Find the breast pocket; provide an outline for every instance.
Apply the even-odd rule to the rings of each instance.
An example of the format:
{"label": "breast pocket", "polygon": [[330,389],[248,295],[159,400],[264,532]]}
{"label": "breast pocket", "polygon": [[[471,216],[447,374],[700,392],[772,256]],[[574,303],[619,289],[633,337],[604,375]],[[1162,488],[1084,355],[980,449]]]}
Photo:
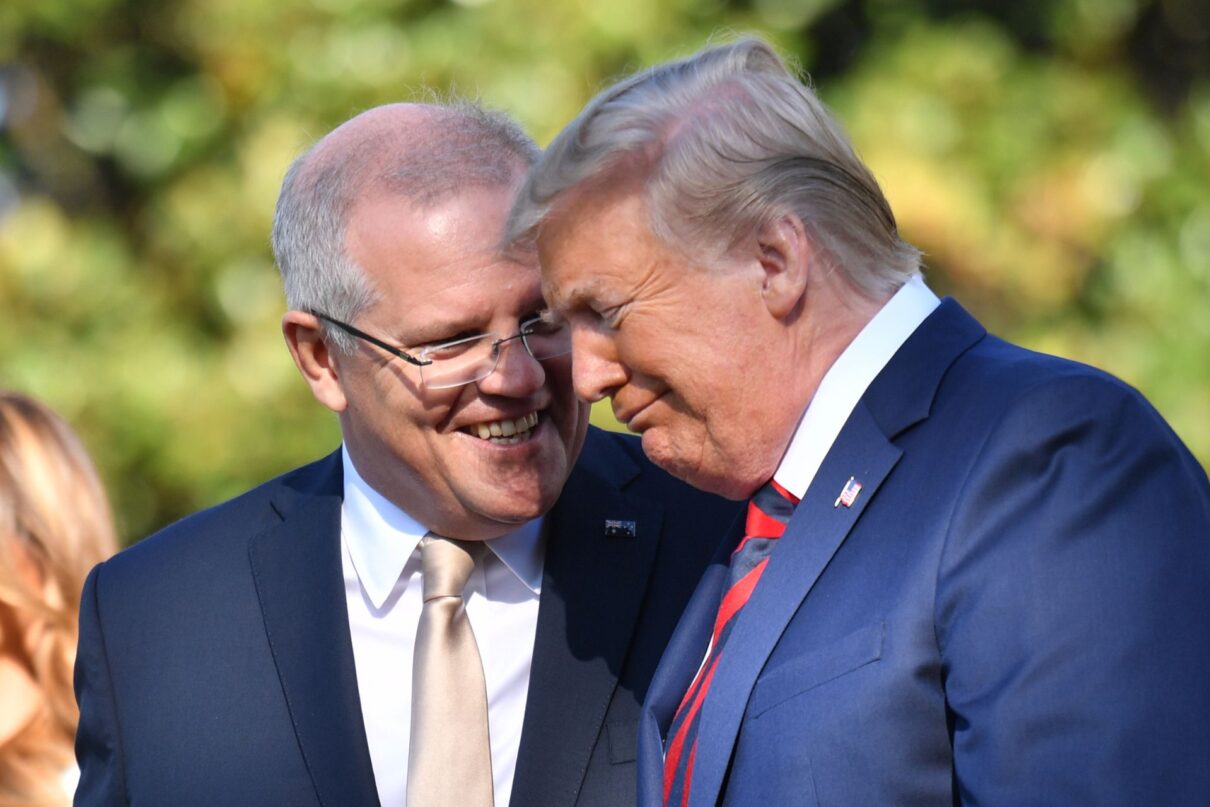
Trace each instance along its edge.
{"label": "breast pocket", "polygon": [[813,650],[768,671],[758,679],[749,701],[748,714],[750,719],[755,719],[774,707],[790,699],[880,660],[882,656],[886,630],[884,622],[859,629],[835,642]]}

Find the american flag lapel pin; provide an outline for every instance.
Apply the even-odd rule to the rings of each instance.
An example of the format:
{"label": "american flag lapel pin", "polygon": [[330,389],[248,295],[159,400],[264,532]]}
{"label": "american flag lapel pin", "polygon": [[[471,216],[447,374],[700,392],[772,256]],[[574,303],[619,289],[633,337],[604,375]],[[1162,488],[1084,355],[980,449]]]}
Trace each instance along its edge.
{"label": "american flag lapel pin", "polygon": [[637,535],[636,522],[627,520],[606,520],[604,527],[604,534],[606,538],[617,539],[621,538],[632,539]]}
{"label": "american flag lapel pin", "polygon": [[862,488],[861,483],[851,476],[842,489],[834,504],[834,509],[843,504],[846,508],[850,508],[856,499]]}

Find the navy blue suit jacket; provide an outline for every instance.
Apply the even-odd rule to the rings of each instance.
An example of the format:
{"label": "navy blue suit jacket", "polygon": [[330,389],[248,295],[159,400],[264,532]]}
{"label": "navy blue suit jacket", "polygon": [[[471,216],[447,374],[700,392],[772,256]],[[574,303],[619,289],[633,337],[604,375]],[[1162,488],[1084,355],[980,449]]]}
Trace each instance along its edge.
{"label": "navy blue suit jacket", "polygon": [[[945,300],[900,349],[860,400],[796,511],[729,640],[702,711],[690,805],[1210,805],[1210,490],[1205,473],[1153,409],[1128,386],[1092,368],[1023,350],[990,336],[953,301]],[[708,570],[672,639],[646,700],[639,741],[641,805],[660,804],[661,741],[683,692],[698,667],[726,576],[724,554]],[[850,476],[863,486],[850,508],[836,501]]]}
{"label": "navy blue suit jacket", "polygon": [[[76,751],[83,771],[76,804],[223,805],[377,805],[378,801],[358,696],[340,560],[341,461],[338,452],[213,509],[191,516],[95,568],[84,587],[76,685],[81,714]],[[736,504],[700,494],[647,463],[634,438],[592,430],[580,459],[548,521],[548,538],[531,679],[512,800],[514,806],[633,804],[635,789],[635,741],[639,709],[661,651]],[[605,535],[605,519],[635,521],[634,538]]]}

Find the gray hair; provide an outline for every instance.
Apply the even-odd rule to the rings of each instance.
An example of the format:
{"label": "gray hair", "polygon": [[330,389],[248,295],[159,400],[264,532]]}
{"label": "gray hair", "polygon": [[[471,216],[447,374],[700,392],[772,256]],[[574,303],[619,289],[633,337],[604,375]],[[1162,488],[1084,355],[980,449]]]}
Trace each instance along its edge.
{"label": "gray hair", "polygon": [[[299,310],[317,310],[341,320],[351,321],[379,298],[366,274],[346,252],[345,241],[349,215],[357,201],[378,192],[389,192],[420,209],[429,208],[469,188],[507,186],[535,162],[540,152],[533,140],[507,115],[463,101],[444,105],[390,105],[363,112],[330,133],[296,159],[286,173],[278,199],[272,230],[272,246],[283,280],[288,307]],[[324,322],[325,335],[339,351],[349,352],[355,344],[348,334]]]}
{"label": "gray hair", "polygon": [[645,170],[643,191],[653,234],[686,255],[701,257],[705,249],[719,256],[745,236],[788,212],[800,217],[820,256],[830,267],[843,271],[860,290],[878,298],[892,292],[919,269],[920,252],[899,237],[894,216],[877,183],[825,106],[765,41],[746,36],[730,44],[708,48],[689,58],[640,72],[599,93],[557,137],[531,171],[509,216],[508,238],[521,238],[535,233],[562,192],[608,181],[620,169],[635,164]]}

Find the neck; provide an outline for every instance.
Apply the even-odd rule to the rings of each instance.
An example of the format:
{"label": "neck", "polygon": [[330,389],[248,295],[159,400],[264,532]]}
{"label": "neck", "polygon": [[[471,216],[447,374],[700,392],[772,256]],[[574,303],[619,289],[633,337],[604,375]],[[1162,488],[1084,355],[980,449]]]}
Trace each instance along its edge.
{"label": "neck", "polygon": [[799,370],[796,401],[800,403],[799,414],[809,405],[825,375],[844,351],[890,299],[890,294],[877,298],[868,296],[859,290],[840,272],[832,271],[813,281],[804,296],[802,314],[798,318],[794,360]]}
{"label": "neck", "polygon": [[745,496],[775,473],[803,415],[813,399],[824,377],[844,351],[889,300],[890,294],[882,299],[873,299],[862,294],[838,273],[833,272],[828,277],[811,282],[796,311],[785,321],[787,346],[778,361],[770,362],[776,377],[766,388],[785,390],[784,403],[775,413],[763,401],[761,416],[770,439],[763,453],[764,465],[745,476]]}

